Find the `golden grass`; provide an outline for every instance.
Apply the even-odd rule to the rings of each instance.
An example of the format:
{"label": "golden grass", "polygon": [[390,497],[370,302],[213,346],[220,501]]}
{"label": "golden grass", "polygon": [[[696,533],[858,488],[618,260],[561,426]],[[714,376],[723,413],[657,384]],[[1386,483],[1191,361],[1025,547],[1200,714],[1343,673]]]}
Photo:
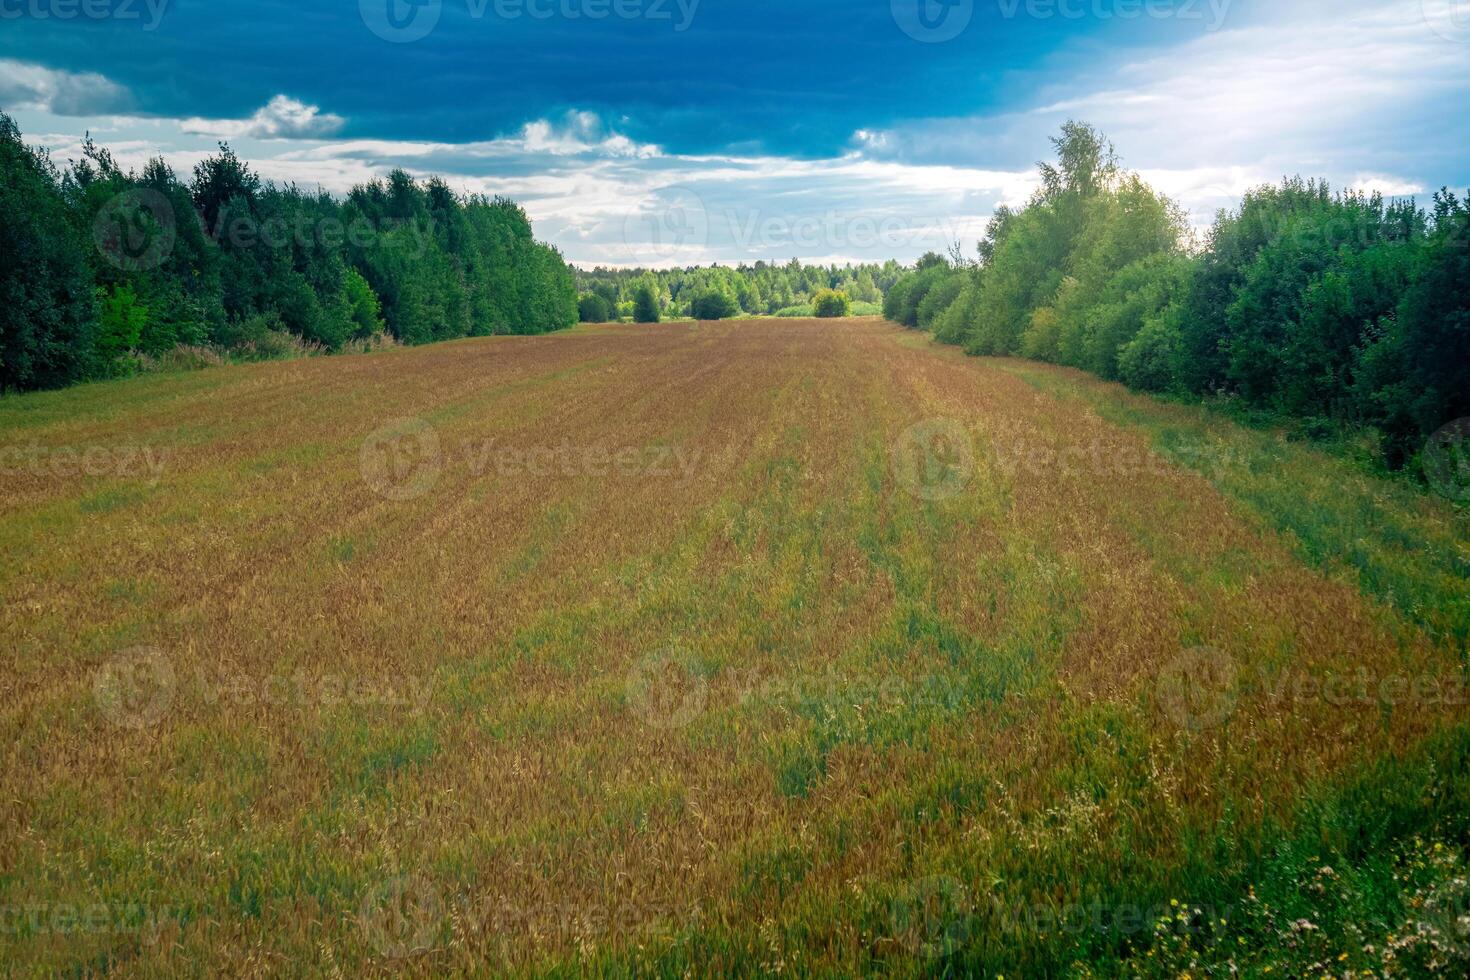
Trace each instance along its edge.
{"label": "golden grass", "polygon": [[[979,962],[1039,964],[1055,938],[1003,929],[994,909],[1082,903],[1101,895],[1156,902],[1197,843],[1228,820],[1244,839],[1291,813],[1306,791],[1463,719],[1463,703],[1385,703],[1380,679],[1457,676],[1457,652],[1392,606],[1317,568],[1197,471],[1151,456],[1147,436],[1000,369],[927,347],[879,319],[598,326],[544,338],[491,338],[351,357],[221,368],[0,401],[0,446],[23,448],[0,501],[3,779],[0,792],[0,959],[28,971],[261,974],[408,972],[924,972],[960,942]],[[936,890],[975,909],[953,937],[909,913]],[[1371,698],[1321,697],[1309,684],[1364,672],[1375,681]],[[119,472],[146,447],[162,470]],[[60,449],[92,450],[92,474]]]}

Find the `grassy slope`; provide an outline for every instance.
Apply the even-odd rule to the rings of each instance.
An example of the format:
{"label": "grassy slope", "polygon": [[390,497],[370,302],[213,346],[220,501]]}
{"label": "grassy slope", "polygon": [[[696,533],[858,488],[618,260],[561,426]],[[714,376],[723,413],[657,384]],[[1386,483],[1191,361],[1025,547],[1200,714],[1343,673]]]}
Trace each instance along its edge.
{"label": "grassy slope", "polygon": [[[1282,677],[1454,675],[1464,643],[1466,528],[1444,507],[1265,435],[1042,366],[970,361],[873,320],[596,327],[548,338],[495,338],[349,359],[254,365],[0,401],[0,446],[151,447],[168,462],[160,478],[9,472],[0,513],[0,629],[7,641],[0,804],[0,907],[41,909],[0,934],[0,959],[50,969],[278,971],[297,959],[325,971],[560,970],[881,972],[1177,970],[1198,952],[1259,970],[1279,923],[1240,903],[1252,883],[1279,909],[1326,907],[1321,933],[1385,929],[1435,866],[1410,841],[1422,832],[1464,843],[1464,707],[1282,697]],[[385,499],[362,474],[364,436],[406,415],[429,422],[439,441],[439,475],[420,497]],[[909,425],[940,418],[959,425],[974,457],[954,496],[927,500],[902,449]],[[484,467],[486,447],[558,448],[567,443],[691,460],[690,470]],[[1197,646],[1239,669],[1228,709],[1210,725],[1181,725],[1170,672]],[[1056,910],[1172,910],[1171,899],[1228,921],[1155,938],[1151,930],[1047,925]],[[97,685],[123,650],[153,648],[172,674],[141,681],[146,725],[121,727]],[[57,909],[106,908],[107,928],[58,927]],[[1342,894],[1310,889],[1327,859],[1338,861]],[[1346,966],[1381,962],[1356,944]]]}

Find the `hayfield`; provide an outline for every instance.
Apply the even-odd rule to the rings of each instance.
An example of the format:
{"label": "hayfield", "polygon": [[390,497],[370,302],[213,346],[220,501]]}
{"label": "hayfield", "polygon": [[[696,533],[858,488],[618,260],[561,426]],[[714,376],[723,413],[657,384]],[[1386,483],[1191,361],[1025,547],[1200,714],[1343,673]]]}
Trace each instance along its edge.
{"label": "hayfield", "polygon": [[[0,400],[0,650],[0,960],[18,973],[293,975],[401,973],[1179,974],[1194,959],[1259,971],[1298,914],[1316,916],[1301,954],[1347,972],[1430,954],[1391,947],[1418,852],[1413,837],[1463,843],[1470,758],[1464,678],[1470,531],[1448,503],[1298,442],[1032,362],[967,358],[875,318],[581,327],[561,336],[476,339],[369,355],[218,368]],[[1433,857],[1419,876],[1453,878],[1452,857]],[[1254,914],[1251,887],[1280,905]]]}

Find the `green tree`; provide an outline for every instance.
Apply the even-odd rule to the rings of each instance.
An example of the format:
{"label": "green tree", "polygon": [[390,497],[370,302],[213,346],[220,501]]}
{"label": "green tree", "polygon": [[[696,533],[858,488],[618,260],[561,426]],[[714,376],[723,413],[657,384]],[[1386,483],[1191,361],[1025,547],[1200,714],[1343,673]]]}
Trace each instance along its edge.
{"label": "green tree", "polygon": [[813,301],[813,311],[815,316],[819,318],[836,318],[848,316],[850,310],[850,302],[847,294],[831,289],[827,289],[818,292]]}
{"label": "green tree", "polygon": [[148,308],[140,303],[132,285],[127,283],[98,291],[99,325],[95,348],[98,364],[104,374],[112,373],[120,357],[128,352],[137,350],[148,320]]}
{"label": "green tree", "polygon": [[605,297],[596,293],[585,293],[580,298],[578,304],[580,321],[590,323],[605,323],[611,318],[611,312]]}
{"label": "green tree", "polygon": [[643,279],[634,287],[633,296],[633,320],[638,323],[656,323],[660,321],[660,315],[659,304],[656,289],[652,282]]}
{"label": "green tree", "polygon": [[88,373],[97,323],[93,286],[82,239],[69,215],[59,188],[59,176],[44,152],[26,147],[12,119],[0,112],[0,238],[0,390],[60,386],[80,380]]}

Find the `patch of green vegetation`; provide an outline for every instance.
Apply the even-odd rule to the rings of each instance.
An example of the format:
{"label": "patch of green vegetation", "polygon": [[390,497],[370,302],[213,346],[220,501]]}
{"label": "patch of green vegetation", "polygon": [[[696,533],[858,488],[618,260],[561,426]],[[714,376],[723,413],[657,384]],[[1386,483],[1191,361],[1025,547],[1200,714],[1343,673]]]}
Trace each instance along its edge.
{"label": "patch of green vegetation", "polygon": [[1124,388],[1017,362],[998,361],[993,363],[1059,400],[1083,402],[1108,421],[1144,435],[1160,455],[1205,477],[1216,489],[1265,526],[1279,532],[1283,541],[1308,564],[1331,574],[1345,575],[1368,595],[1391,606],[1432,635],[1463,650],[1470,641],[1470,522],[1446,502],[1426,495],[1409,480],[1366,472],[1359,461],[1287,439],[1278,431],[1246,429],[1204,406],[1185,406],[1127,392]]}
{"label": "patch of green vegetation", "polygon": [[130,506],[146,499],[148,494],[138,489],[123,487],[112,487],[89,494],[78,501],[78,508],[82,514],[107,514]]}

